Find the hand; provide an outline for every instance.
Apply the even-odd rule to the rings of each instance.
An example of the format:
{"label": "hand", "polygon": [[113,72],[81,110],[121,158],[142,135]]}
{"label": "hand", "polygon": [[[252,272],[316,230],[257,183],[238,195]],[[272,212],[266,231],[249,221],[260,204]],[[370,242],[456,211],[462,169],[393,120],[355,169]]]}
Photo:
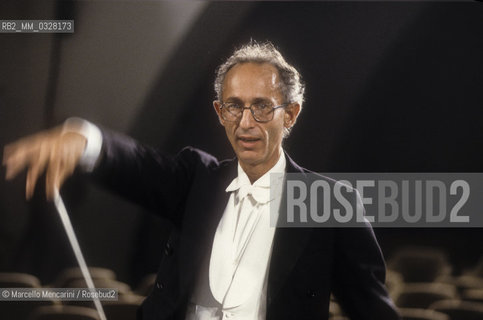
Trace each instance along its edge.
{"label": "hand", "polygon": [[86,138],[82,135],[74,132],[63,132],[62,125],[21,139],[4,147],[3,161],[2,163],[6,168],[6,180],[11,180],[26,167],[28,167],[26,182],[26,198],[29,199],[32,197],[38,177],[46,170],[46,195],[49,200],[53,199],[55,189],[59,189],[67,177],[73,173],[86,146],[87,142]]}

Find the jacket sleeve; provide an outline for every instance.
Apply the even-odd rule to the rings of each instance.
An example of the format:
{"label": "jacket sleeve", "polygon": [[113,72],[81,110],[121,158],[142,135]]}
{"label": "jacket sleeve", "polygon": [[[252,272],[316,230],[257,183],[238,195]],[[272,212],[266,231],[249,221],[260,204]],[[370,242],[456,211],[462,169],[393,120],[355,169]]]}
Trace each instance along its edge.
{"label": "jacket sleeve", "polygon": [[[382,253],[370,224],[366,222],[365,227],[347,228],[339,228],[336,230],[335,249],[335,258],[333,286],[333,292],[338,302],[351,320],[371,320],[375,319],[394,320],[401,319],[394,304],[388,294],[385,285],[385,265]],[[359,196],[357,200],[358,205],[362,205]]]}
{"label": "jacket sleeve", "polygon": [[92,174],[94,179],[109,190],[154,212],[158,213],[175,222],[182,218],[177,215],[181,209],[190,189],[193,179],[199,170],[208,170],[219,163],[213,156],[191,147],[186,147],[175,156],[167,155],[157,149],[142,144],[127,136],[107,130],[102,130],[103,141],[101,154],[96,167]]}

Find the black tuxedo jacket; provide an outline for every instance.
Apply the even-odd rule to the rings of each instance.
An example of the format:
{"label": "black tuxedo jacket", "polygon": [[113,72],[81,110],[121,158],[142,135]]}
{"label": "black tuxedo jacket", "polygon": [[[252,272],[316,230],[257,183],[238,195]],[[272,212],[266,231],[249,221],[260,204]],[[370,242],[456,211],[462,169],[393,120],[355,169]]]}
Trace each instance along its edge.
{"label": "black tuxedo jacket", "polygon": [[[230,195],[224,191],[237,174],[237,163],[235,159],[220,162],[212,156],[194,148],[186,148],[174,157],[164,155],[155,149],[140,144],[126,136],[104,131],[103,150],[98,165],[93,174],[96,179],[113,191],[169,219],[174,223],[176,231],[172,233],[165,247],[153,291],[146,299],[140,309],[139,319],[183,319],[193,289],[204,260],[210,253],[216,229]],[[372,229],[368,226],[364,228],[337,229],[317,228],[278,228],[275,233],[269,271],[267,294],[267,319],[328,319],[329,294],[333,293],[347,315],[352,319],[377,320],[400,319],[383,285],[385,278],[385,264]],[[299,166],[286,155],[287,172],[309,172]]]}

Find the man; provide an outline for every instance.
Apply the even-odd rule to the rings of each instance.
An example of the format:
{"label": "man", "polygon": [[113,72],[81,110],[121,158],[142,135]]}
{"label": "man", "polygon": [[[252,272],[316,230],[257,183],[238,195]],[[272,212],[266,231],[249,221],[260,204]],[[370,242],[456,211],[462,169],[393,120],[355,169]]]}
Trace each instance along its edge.
{"label": "man", "polygon": [[[23,139],[5,148],[4,163],[7,167],[7,180],[12,178],[27,165],[26,196],[31,198],[38,175],[46,169],[46,190],[48,198],[52,198],[54,192],[79,164],[92,171],[92,176],[113,191],[170,219],[176,227],[166,245],[153,291],[143,304],[138,316],[143,319],[327,319],[330,294],[334,294],[350,319],[399,319],[384,286],[385,268],[382,256],[371,228],[343,229],[271,228],[269,222],[270,206],[280,206],[282,181],[272,187],[269,174],[303,173],[308,171],[298,166],[282,149],[283,140],[295,123],[302,107],[304,89],[299,74],[270,43],[261,44],[251,43],[238,50],[218,69],[215,84],[217,100],[212,104],[236,155],[236,160],[221,161],[195,148],[186,148],[173,158],[128,138],[96,127],[86,122],[69,120],[64,126]],[[271,195],[270,187],[276,190]]]}

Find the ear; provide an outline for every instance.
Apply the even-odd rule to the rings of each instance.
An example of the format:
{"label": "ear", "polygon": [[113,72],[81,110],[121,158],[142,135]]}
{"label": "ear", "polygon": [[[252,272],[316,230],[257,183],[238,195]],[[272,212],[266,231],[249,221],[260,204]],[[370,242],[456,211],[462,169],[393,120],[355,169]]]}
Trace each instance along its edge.
{"label": "ear", "polygon": [[213,106],[218,116],[219,122],[223,125],[224,125],[224,121],[222,117],[221,116],[221,105],[220,101],[215,100],[214,102],[213,100]]}
{"label": "ear", "polygon": [[284,125],[286,128],[290,128],[294,125],[301,110],[301,107],[299,103],[292,103],[285,108],[284,121]]}

